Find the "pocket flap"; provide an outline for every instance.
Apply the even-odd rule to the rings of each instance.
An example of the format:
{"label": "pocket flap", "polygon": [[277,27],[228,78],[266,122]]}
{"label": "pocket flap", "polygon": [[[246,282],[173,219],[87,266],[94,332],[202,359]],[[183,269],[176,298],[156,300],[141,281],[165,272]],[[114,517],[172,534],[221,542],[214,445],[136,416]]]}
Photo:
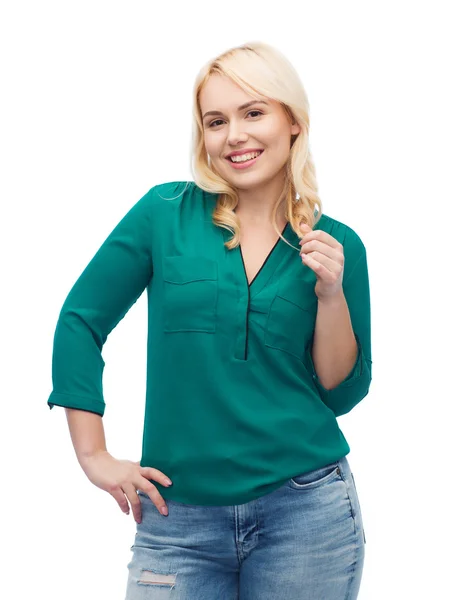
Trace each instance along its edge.
{"label": "pocket flap", "polygon": [[294,304],[303,310],[311,311],[317,303],[317,297],[314,291],[316,280],[302,279],[290,277],[292,278],[282,278],[279,283],[277,294],[280,297]]}
{"label": "pocket flap", "polygon": [[168,282],[180,284],[201,280],[217,280],[218,275],[217,266],[217,261],[208,258],[204,256],[167,256],[163,258],[163,279]]}

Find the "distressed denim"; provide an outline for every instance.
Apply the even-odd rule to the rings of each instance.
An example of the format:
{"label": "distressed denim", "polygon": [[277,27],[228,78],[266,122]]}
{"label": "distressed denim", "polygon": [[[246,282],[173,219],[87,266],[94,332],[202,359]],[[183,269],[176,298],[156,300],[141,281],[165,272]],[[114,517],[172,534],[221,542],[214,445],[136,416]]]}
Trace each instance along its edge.
{"label": "distressed denim", "polygon": [[125,600],[355,600],[358,596],[364,562],[366,542],[356,485],[348,461],[345,455],[339,460],[312,471],[296,475],[275,491],[245,504],[226,506],[189,505],[166,499],[169,512],[167,517],[161,515],[147,494],[138,491],[142,507],[142,522],[136,525],[135,539],[131,549],[133,555],[129,565]]}

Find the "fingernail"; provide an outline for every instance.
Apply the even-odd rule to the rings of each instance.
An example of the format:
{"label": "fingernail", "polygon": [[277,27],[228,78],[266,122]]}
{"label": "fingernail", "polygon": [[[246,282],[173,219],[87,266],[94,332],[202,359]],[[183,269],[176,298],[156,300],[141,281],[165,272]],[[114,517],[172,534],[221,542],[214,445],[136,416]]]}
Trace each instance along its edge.
{"label": "fingernail", "polygon": [[166,506],[161,508],[161,513],[166,516],[168,515],[168,508]]}
{"label": "fingernail", "polygon": [[167,479],[164,480],[165,484],[170,485],[172,485],[172,481],[171,480],[167,478]]}

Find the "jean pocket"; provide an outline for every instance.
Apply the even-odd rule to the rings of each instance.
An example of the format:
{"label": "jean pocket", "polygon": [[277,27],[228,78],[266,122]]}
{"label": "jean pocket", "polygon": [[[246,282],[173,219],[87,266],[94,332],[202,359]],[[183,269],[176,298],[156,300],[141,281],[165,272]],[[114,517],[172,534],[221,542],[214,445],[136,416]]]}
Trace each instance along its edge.
{"label": "jean pocket", "polygon": [[287,352],[302,360],[308,344],[312,338],[316,322],[317,308],[317,298],[314,292],[314,282],[309,279],[290,278],[286,277],[281,279],[276,295],[271,304],[266,325],[264,342],[266,346]]}
{"label": "jean pocket", "polygon": [[293,477],[289,480],[290,488],[301,490],[310,490],[326,484],[332,481],[341,479],[341,473],[338,465],[338,461],[307,472],[301,473]]}
{"label": "jean pocket", "polygon": [[164,332],[180,332],[184,331],[214,333],[216,329],[218,293],[218,265],[216,261],[203,256],[168,256],[163,258],[163,322]]}

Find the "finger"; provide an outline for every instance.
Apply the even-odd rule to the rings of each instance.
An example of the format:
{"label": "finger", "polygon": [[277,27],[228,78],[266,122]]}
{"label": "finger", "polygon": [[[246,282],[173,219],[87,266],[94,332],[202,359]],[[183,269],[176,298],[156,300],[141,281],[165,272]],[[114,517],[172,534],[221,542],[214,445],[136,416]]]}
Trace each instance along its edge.
{"label": "finger", "polygon": [[157,481],[163,485],[167,486],[172,484],[171,480],[164,473],[157,469],[152,467],[140,467],[140,474],[144,477]]}
{"label": "finger", "polygon": [[140,488],[144,493],[148,495],[148,496],[159,511],[162,515],[167,516],[168,514],[168,508],[163,498],[157,489],[154,485],[147,481],[146,484],[142,484]]}
{"label": "finger", "polygon": [[343,252],[321,241],[316,239],[302,243],[300,254],[305,253],[305,254],[312,253],[316,251],[320,254],[324,255],[342,265],[344,259]]}
{"label": "finger", "polygon": [[302,261],[312,268],[314,271],[322,276],[332,278],[336,278],[343,268],[337,262],[318,252],[315,251],[302,256]]}
{"label": "finger", "polygon": [[327,245],[337,250],[344,248],[335,238],[326,232],[322,230],[309,230],[302,230],[304,234],[303,238],[300,240],[299,244],[310,241],[314,240],[318,240]]}
{"label": "finger", "polygon": [[130,510],[128,501],[123,490],[120,486],[115,486],[117,487],[110,489],[112,490],[107,490],[117,502],[120,508],[125,514],[129,514]]}
{"label": "finger", "polygon": [[141,523],[141,504],[139,496],[137,494],[136,487],[132,483],[128,483],[123,485],[123,492],[128,500],[132,509],[134,519],[137,523]]}

